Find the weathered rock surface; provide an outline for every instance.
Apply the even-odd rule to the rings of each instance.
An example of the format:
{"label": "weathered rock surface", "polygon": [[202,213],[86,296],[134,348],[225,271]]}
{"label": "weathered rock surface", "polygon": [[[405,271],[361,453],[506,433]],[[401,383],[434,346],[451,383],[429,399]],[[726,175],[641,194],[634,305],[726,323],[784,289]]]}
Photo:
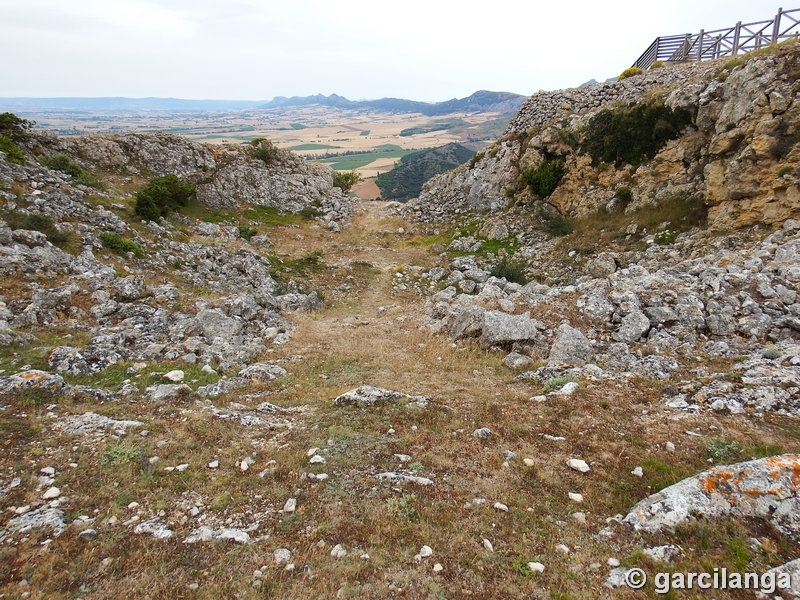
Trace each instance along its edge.
{"label": "weathered rock surface", "polygon": [[633,507],[623,521],[638,530],[654,533],[664,528],[670,529],[691,519],[692,514],[701,514],[709,518],[731,516],[764,518],[786,535],[794,539],[800,537],[800,498],[797,494],[800,465],[800,456],[788,454],[780,456],[749,461],[715,468],[680,482],[646,498]]}
{"label": "weathered rock surface", "polygon": [[386,403],[391,404],[403,400],[422,406],[427,406],[431,399],[421,396],[414,396],[391,390],[374,386],[364,385],[343,394],[334,399],[334,404],[342,406],[357,405],[372,406]]}

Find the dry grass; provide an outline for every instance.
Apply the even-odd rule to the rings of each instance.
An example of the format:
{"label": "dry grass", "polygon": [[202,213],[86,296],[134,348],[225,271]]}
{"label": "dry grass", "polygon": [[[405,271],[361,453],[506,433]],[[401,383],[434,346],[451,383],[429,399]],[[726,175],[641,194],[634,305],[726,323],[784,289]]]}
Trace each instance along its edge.
{"label": "dry grass", "polygon": [[[674,567],[679,570],[740,564],[750,536],[760,537],[770,552],[749,557],[759,570],[792,558],[800,550],[760,522],[699,523],[673,533],[641,537],[622,532],[609,541],[596,535],[610,516],[624,512],[648,494],[710,466],[704,438],[687,436],[685,430],[736,441],[743,449],[736,460],[765,452],[800,451],[800,430],[792,418],[771,416],[760,419],[663,411],[659,382],[584,382],[574,395],[539,403],[527,400],[544,386],[513,380],[515,374],[500,363],[504,355],[430,336],[418,327],[422,300],[394,291],[390,283],[399,265],[434,264],[430,251],[402,234],[376,234],[410,225],[392,218],[381,218],[376,205],[338,236],[308,226],[270,230],[278,251],[290,260],[321,249],[326,268],[304,274],[329,297],[322,313],[290,315],[297,327],[290,342],[263,357],[283,363],[288,377],[245,390],[271,392],[261,399],[243,398],[241,393],[213,399],[220,408],[233,401],[253,406],[264,399],[293,411],[277,415],[292,426],[250,427],[217,419],[192,400],[156,406],[144,400],[99,404],[86,398],[50,398],[14,398],[0,414],[0,473],[20,473],[23,484],[0,498],[3,524],[14,507],[40,502],[34,476],[44,466],[57,467],[56,483],[69,498],[67,522],[83,514],[96,517],[97,539],[88,543],[75,539],[82,527],[73,525],[47,545],[48,530],[32,531],[0,546],[0,593],[12,598],[27,590],[32,598],[415,598],[630,598],[628,590],[612,592],[602,586],[610,555],[632,565],[644,564],[640,548],[663,543],[679,543],[686,553]],[[149,433],[145,438],[133,430],[123,438],[67,436],[51,428],[55,418],[89,410],[118,418],[141,419]],[[434,401],[425,409],[402,403],[371,408],[333,406],[332,398],[364,383],[430,396]],[[188,512],[195,504],[213,527],[258,525],[250,545],[217,542],[186,546],[180,540],[200,523]],[[173,540],[157,540],[118,525],[141,509],[141,520],[159,515],[177,533]],[[432,486],[378,482],[375,474],[403,468],[434,481]],[[296,568],[288,572],[271,559],[275,548],[290,548]],[[0,367],[9,369],[40,351],[0,356]],[[569,470],[564,461],[581,457],[593,467],[586,475]],[[360,552],[336,560],[329,552],[337,542]],[[535,559],[547,565],[544,574],[528,574],[520,567]],[[309,465],[308,448],[319,448],[325,465]],[[421,562],[413,559],[423,544],[433,547],[434,556]],[[297,512],[285,515],[281,510],[288,497],[297,498]],[[471,436],[478,427],[489,427],[494,434],[486,441]],[[133,380],[141,387],[154,380],[147,369]],[[331,292],[346,281],[352,290],[334,298]],[[184,473],[163,471],[182,462],[191,465]],[[307,479],[308,472],[329,474],[326,482]],[[246,472],[236,465],[248,455],[254,462]],[[583,504],[568,501],[568,492],[581,492]],[[504,464],[504,450],[516,452],[519,458]],[[412,460],[402,466],[394,454],[409,454]],[[643,479],[630,474],[636,465],[645,468]],[[485,537],[495,546],[492,554],[480,544]],[[508,513],[491,508],[496,501],[508,505]],[[572,549],[568,556],[555,549],[560,542]],[[577,510],[585,513],[585,524],[572,517]],[[667,440],[678,446],[674,454],[665,450]],[[205,467],[212,459],[221,462],[218,470]],[[546,439],[544,434],[564,436],[563,442]],[[175,365],[152,365],[164,372]],[[714,371],[731,366],[715,362]],[[119,524],[102,523],[113,515]]]}

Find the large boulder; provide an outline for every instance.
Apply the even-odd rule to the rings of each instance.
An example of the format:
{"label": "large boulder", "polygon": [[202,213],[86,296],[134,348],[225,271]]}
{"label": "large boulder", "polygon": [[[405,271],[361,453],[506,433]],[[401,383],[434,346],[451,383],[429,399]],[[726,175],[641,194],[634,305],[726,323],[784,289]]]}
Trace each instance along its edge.
{"label": "large boulder", "polygon": [[648,497],[634,506],[623,521],[638,530],[652,534],[688,522],[693,515],[701,515],[708,518],[737,517],[760,517],[766,519],[779,530],[793,539],[800,539],[800,499],[798,495],[798,474],[800,470],[800,455],[788,454],[729,465],[719,466],[684,480]]}
{"label": "large boulder", "polygon": [[485,311],[483,317],[483,323],[480,343],[485,347],[508,345],[517,342],[535,339],[538,335],[537,321],[531,318],[529,313],[514,315],[499,311]]}
{"label": "large boulder", "polygon": [[242,321],[238,319],[226,316],[220,309],[204,309],[197,313],[196,320],[200,327],[203,335],[210,341],[217,337],[229,338],[241,334],[243,327]]}
{"label": "large boulder", "polygon": [[569,364],[577,366],[582,366],[591,360],[594,355],[594,349],[589,341],[580,330],[573,328],[566,323],[559,326],[554,343],[552,344],[548,358],[548,365],[552,366],[562,364]]}

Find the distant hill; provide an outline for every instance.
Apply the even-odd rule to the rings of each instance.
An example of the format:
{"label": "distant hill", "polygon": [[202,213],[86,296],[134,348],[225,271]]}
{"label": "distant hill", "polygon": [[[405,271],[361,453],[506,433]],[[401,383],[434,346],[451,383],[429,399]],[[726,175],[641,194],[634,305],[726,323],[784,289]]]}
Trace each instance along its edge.
{"label": "distant hill", "polygon": [[526,96],[505,92],[479,91],[466,98],[450,100],[436,103],[430,103],[394,98],[386,98],[375,100],[352,101],[336,94],[325,96],[320,94],[312,96],[287,98],[283,97],[277,97],[259,107],[269,109],[296,106],[319,105],[350,109],[367,108],[392,112],[417,112],[431,116],[448,114],[456,112],[498,112],[504,114],[514,114],[527,99]]}
{"label": "distant hill", "polygon": [[394,200],[405,201],[419,196],[423,184],[434,176],[452,169],[468,161],[475,153],[461,145],[454,142],[441,147],[415,152],[402,157],[394,169],[377,177],[376,182],[381,191],[382,198],[386,200]]}
{"label": "distant hill", "polygon": [[255,108],[264,101],[210,100],[192,100],[169,98],[142,98],[108,97],[85,98],[73,97],[48,98],[15,97],[13,98],[0,98],[0,109],[7,111],[52,111],[61,112],[81,111],[103,112],[172,111],[213,110],[230,110],[250,108]]}

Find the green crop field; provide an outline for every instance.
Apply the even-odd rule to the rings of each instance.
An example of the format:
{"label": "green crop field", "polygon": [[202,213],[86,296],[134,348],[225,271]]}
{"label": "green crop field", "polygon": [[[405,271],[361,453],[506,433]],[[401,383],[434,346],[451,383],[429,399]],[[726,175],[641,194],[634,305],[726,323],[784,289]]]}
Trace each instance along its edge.
{"label": "green crop field", "polygon": [[371,130],[364,130],[358,135],[362,136],[366,136],[369,135],[370,131]]}
{"label": "green crop field", "polygon": [[307,126],[299,123],[290,123],[290,126],[292,129],[299,130],[307,128]]}
{"label": "green crop field", "polygon": [[376,160],[383,158],[394,158],[398,159],[412,152],[412,150],[404,150],[397,146],[386,144],[392,148],[367,153],[348,156],[335,157],[324,159],[320,162],[330,165],[334,170],[347,171],[362,167]]}

